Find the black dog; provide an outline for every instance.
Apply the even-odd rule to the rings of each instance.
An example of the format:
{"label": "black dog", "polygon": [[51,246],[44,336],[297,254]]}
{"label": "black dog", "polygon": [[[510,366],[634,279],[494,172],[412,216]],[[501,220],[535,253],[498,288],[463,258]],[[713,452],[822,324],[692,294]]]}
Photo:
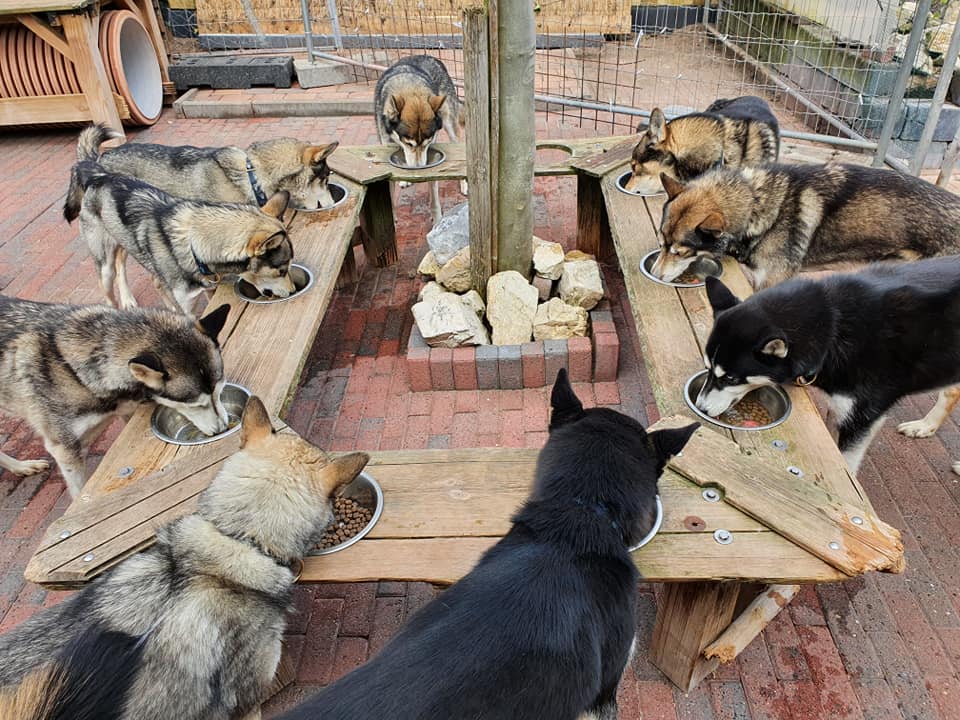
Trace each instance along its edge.
{"label": "black dog", "polygon": [[[707,291],[714,313],[714,326],[705,350],[709,373],[696,405],[713,417],[720,414],[757,386],[790,382],[818,386],[829,395],[839,431],[838,444],[854,473],[890,406],[906,395],[960,384],[960,255],[906,263],[880,264],[858,273],[829,276],[821,281],[795,279],[755,294],[742,303],[716,278],[707,278]],[[926,419],[900,425],[901,433],[918,436],[932,434],[949,412],[947,397],[957,395],[948,389]]]}
{"label": "black dog", "polygon": [[588,710],[604,720],[617,718],[616,689],[631,652],[634,637],[637,571],[627,548],[644,536],[655,521],[657,481],[667,459],[682,448],[698,425],[647,434],[637,421],[609,409],[584,410],[561,369],[553,389],[550,437],[539,456],[533,493],[513,519],[513,527],[466,576],[414,616],[378,656],[282,717],[293,719],[352,720],[574,720]]}

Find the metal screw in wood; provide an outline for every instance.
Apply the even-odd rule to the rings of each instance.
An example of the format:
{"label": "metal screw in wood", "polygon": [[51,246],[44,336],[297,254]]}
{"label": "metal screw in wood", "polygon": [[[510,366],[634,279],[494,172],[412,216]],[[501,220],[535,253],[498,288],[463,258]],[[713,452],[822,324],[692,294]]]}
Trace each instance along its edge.
{"label": "metal screw in wood", "polygon": [[799,468],[795,466],[788,466],[787,471],[791,474],[801,479],[804,475],[803,471]]}
{"label": "metal screw in wood", "polygon": [[71,531],[68,530],[64,530],[59,534],[60,539],[65,539],[71,536]]}
{"label": "metal screw in wood", "polygon": [[851,520],[855,525],[863,525],[864,521],[862,517],[858,516],[853,516],[852,515]]}
{"label": "metal screw in wood", "polygon": [[721,498],[720,492],[715,489],[711,488],[707,488],[702,491],[702,497],[708,502],[714,503],[718,502]]}
{"label": "metal screw in wood", "polygon": [[718,529],[714,531],[714,538],[717,543],[724,545],[732,543],[733,539],[732,533],[727,530],[723,529]]}
{"label": "metal screw in wood", "polygon": [[134,468],[129,466],[125,466],[120,469],[117,474],[118,477],[123,478],[131,476],[134,472]]}
{"label": "metal screw in wood", "polygon": [[91,562],[93,561],[95,557],[93,553],[89,553],[85,555],[82,557],[83,562]]}
{"label": "metal screw in wood", "polygon": [[775,450],[785,451],[788,447],[788,443],[785,441],[780,439],[776,439],[771,441],[771,445]]}
{"label": "metal screw in wood", "polygon": [[839,542],[835,541],[831,541],[828,545],[829,548],[836,551],[841,549],[841,546]]}

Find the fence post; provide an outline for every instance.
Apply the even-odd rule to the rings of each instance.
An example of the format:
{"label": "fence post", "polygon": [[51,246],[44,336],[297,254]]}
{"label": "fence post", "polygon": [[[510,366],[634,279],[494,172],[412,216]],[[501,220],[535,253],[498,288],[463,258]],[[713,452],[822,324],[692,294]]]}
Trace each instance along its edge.
{"label": "fence post", "polygon": [[917,176],[922,168],[926,153],[932,140],[949,87],[960,48],[960,21],[953,28],[951,38],[931,104],[929,112],[919,141],[909,165],[910,173]]}
{"label": "fence post", "polygon": [[501,3],[498,8],[498,38],[499,60],[498,86],[499,110],[499,157],[497,199],[498,254],[496,271],[515,270],[528,277],[531,270],[533,222],[532,206],[535,151],[534,70],[536,38],[534,28],[534,3],[517,0]]}
{"label": "fence post", "polygon": [[312,63],[315,62],[311,23],[308,0],[300,0],[301,10],[303,19],[305,42],[308,58],[308,62]]}
{"label": "fence post", "polygon": [[487,281],[492,273],[492,207],[490,161],[491,157],[490,134],[490,93],[488,16],[484,7],[468,7],[463,10],[464,83],[465,93],[465,134],[469,204],[471,279],[473,289],[485,297]]}
{"label": "fence post", "polygon": [[338,10],[336,0],[327,0],[328,13],[330,17],[332,33],[333,33],[335,46],[337,51],[342,51],[344,48],[342,35],[339,21]]}

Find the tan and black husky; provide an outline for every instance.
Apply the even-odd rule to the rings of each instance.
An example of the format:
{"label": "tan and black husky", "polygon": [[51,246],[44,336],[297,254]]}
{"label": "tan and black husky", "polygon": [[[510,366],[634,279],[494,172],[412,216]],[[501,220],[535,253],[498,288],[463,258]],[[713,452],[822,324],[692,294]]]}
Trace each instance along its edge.
{"label": "tan and black husky", "polygon": [[108,173],[95,161],[80,161],[73,167],[73,177],[83,192],[80,207],[73,204],[73,197],[68,194],[64,214],[68,222],[79,216],[81,237],[90,249],[102,288],[108,302],[115,306],[114,284],[119,288],[119,304],[125,308],[138,306],[126,278],[126,259],[128,254],[153,275],[156,287],[167,306],[191,315],[195,297],[229,275],[240,276],[266,296],[287,297],[296,289],[287,272],[294,253],[282,219],[289,197],[285,190],[277,193],[261,208],[243,203],[209,203],[178,198],[134,178]]}
{"label": "tan and black husky", "polygon": [[[227,459],[209,487],[200,494],[197,511],[159,528],[153,547],[129,557],[61,604],[41,612],[0,637],[0,686],[14,692],[26,678],[35,687],[38,677],[32,673],[57,659],[68,677],[100,662],[106,653],[121,652],[130,658],[132,678],[100,677],[89,700],[101,707],[101,717],[116,717],[120,720],[236,720],[259,716],[259,706],[272,682],[281,656],[281,643],[302,558],[319,539],[333,517],[330,496],[337,488],[355,479],[370,458],[356,452],[331,460],[324,452],[292,433],[274,432],[261,400],[252,396],[243,414],[239,451]],[[85,634],[85,656],[63,660],[63,650]],[[69,705],[56,718],[88,717]]]}
{"label": "tan and black husky", "polygon": [[[428,148],[435,140],[440,129],[444,128],[451,141],[459,142],[458,130],[463,123],[462,112],[456,89],[445,66],[440,60],[428,55],[404,57],[387,69],[378,81],[375,90],[374,110],[379,139],[382,144],[394,143],[402,149],[406,165],[412,168],[423,167],[427,162]],[[433,182],[431,199],[434,224],[439,221],[441,214],[437,183]],[[461,191],[466,193],[466,183],[461,181]]]}
{"label": "tan and black husky", "polygon": [[663,182],[669,198],[663,209],[660,253],[651,271],[667,282],[681,275],[699,255],[731,255],[743,265],[755,290],[772,286],[805,269],[832,270],[883,260],[907,260],[960,253],[960,197],[942,188],[892,170],[840,164],[774,164],[756,167],[712,170],[685,185],[664,174]]}
{"label": "tan and black husky", "polygon": [[[223,305],[195,323],[183,315],[163,310],[118,310],[102,306],[74,306],[39,303],[0,296],[0,409],[24,418],[43,439],[45,447],[57,462],[70,493],[76,496],[86,480],[85,459],[89,447],[114,417],[130,415],[139,403],[152,401],[178,410],[208,436],[226,430],[228,417],[218,399],[223,385],[223,366],[217,338],[227,318],[230,305]],[[45,460],[16,460],[0,451],[0,467],[22,476],[44,471],[49,466]]]}
{"label": "tan and black husky", "polygon": [[668,122],[659,107],[652,111],[648,128],[638,127],[641,136],[633,152],[631,163],[632,174],[624,189],[642,194],[654,194],[662,191],[661,174],[665,174],[677,180],[688,181],[712,168],[720,166],[735,168],[776,161],[779,153],[779,125],[768,104],[758,96],[745,96],[732,99],[718,99],[703,112],[678,117]]}
{"label": "tan and black husky", "polygon": [[[143,143],[128,143],[99,154],[101,143],[119,136],[104,125],[93,125],[84,129],[78,138],[77,160],[96,160],[109,172],[135,177],[174,196],[208,202],[231,202],[264,205],[271,196],[282,191],[289,192],[292,208],[311,210],[331,206],[334,202],[328,187],[329,170],[327,159],[339,143],[313,144],[290,138],[279,138],[253,143],[245,151],[233,146],[204,148]],[[69,201],[78,207],[83,190],[72,177],[68,192]]]}

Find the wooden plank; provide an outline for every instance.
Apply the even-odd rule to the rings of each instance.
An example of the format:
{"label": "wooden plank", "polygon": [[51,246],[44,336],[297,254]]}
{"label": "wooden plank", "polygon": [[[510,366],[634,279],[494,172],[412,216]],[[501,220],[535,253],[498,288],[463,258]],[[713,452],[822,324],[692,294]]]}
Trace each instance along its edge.
{"label": "wooden plank", "polygon": [[638,136],[632,135],[625,138],[621,135],[606,139],[602,142],[598,142],[593,152],[587,153],[572,159],[570,163],[572,167],[593,177],[599,178],[605,176],[615,169],[622,168],[621,172],[615,173],[618,175],[629,168],[624,165],[631,159],[633,150],[638,141]]}
{"label": "wooden plank", "polygon": [[[686,444],[682,453],[669,460],[668,466],[703,487],[715,487],[724,490],[724,501],[755,518],[761,523],[851,577],[872,570],[902,570],[903,545],[898,531],[861,507],[851,505],[830,494],[803,478],[798,478],[789,473],[777,450],[769,449],[741,450],[734,442],[711,430],[701,427]],[[685,422],[685,418],[668,418],[662,423],[672,425]]]}
{"label": "wooden plank", "polygon": [[49,24],[37,16],[31,15],[19,15],[16,19],[41,39],[60,53],[68,60],[73,63],[72,53],[74,52],[65,39],[58,31],[53,29]]}
{"label": "wooden plank", "polygon": [[465,91],[464,113],[465,117],[465,145],[467,156],[473,160],[467,163],[467,175],[469,191],[469,223],[471,276],[472,287],[485,299],[488,278],[494,273],[492,262],[493,198],[491,191],[490,162],[493,151],[490,145],[490,101],[488,16],[484,7],[465,8],[463,26],[464,37]]}
{"label": "wooden plank", "polygon": [[88,104],[92,120],[99,123],[104,123],[119,133],[118,142],[126,138],[104,65],[98,48],[98,38],[99,16],[95,20],[85,13],[69,14],[60,14],[60,19],[67,42],[71,48],[74,67]]}
{"label": "wooden plank", "polygon": [[69,94],[54,96],[11,98],[0,98],[0,125],[28,125],[61,122],[89,122],[92,116],[86,95],[80,94]]}
{"label": "wooden plank", "polygon": [[606,206],[599,180],[583,174],[577,174],[577,248],[586,253],[593,255],[601,262],[607,262],[614,253]]}
{"label": "wooden plank", "polygon": [[0,16],[65,11],[73,11],[88,7],[95,4],[95,0],[1,0],[0,5]]}
{"label": "wooden plank", "polygon": [[396,242],[396,229],[390,185],[386,179],[366,185],[366,194],[361,213],[361,222],[364,250],[368,260],[376,267],[385,267],[399,260]]}
{"label": "wooden plank", "polygon": [[650,660],[685,693],[718,667],[719,660],[703,658],[703,649],[730,624],[740,590],[739,583],[698,582],[690,584],[668,584],[659,600],[657,617],[650,649]]}

